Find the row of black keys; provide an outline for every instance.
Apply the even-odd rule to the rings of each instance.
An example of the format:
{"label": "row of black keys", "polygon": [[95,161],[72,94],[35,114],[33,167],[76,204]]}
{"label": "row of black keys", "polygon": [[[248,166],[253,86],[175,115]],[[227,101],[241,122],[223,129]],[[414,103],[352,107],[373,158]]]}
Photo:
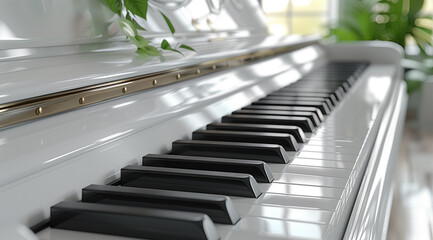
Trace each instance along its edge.
{"label": "row of black keys", "polygon": [[56,228],[152,239],[218,239],[218,234],[212,222],[234,224],[241,219],[230,198],[224,195],[256,198],[262,193],[256,182],[270,183],[274,179],[266,162],[287,164],[290,159],[286,151],[297,151],[300,145],[306,141],[304,132],[313,132],[344,96],[367,65],[363,63],[330,63],[306,76],[302,80],[281,89],[228,116],[222,117],[221,122],[207,125],[206,130],[197,130],[192,135],[192,140],[180,140],[173,142],[171,154],[165,155],[145,155],[141,166],[127,166],[121,170],[121,179],[114,185],[90,185],[82,190],[82,202],[63,202],[51,207],[51,227]]}

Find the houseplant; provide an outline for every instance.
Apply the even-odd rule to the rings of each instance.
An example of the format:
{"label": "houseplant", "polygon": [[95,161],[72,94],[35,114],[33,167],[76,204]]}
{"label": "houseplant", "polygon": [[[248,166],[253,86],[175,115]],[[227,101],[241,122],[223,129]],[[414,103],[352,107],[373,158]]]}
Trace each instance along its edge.
{"label": "houseplant", "polygon": [[433,24],[432,16],[422,14],[421,10],[425,0],[347,0],[340,3],[342,3],[339,21],[334,25],[330,25],[328,39],[336,41],[382,40],[395,42],[407,50],[412,49],[408,45],[409,41],[415,43],[420,55],[414,56],[406,53],[406,58],[402,63],[406,70],[406,79],[409,93],[420,87],[421,80],[425,79],[426,75],[433,74],[433,68],[430,59],[431,49],[433,42],[432,40]]}
{"label": "houseplant", "polygon": [[[176,52],[183,55],[178,49],[172,47],[166,39],[163,39],[160,45],[160,49],[154,46],[150,45],[151,41],[139,34],[139,30],[144,31],[147,30],[136,21],[137,18],[141,18],[147,22],[147,14],[149,6],[148,0],[103,0],[104,2],[113,12],[119,16],[118,20],[117,20],[125,36],[131,40],[137,47],[136,53],[142,57],[153,56],[161,56],[161,50],[167,50]],[[163,12],[159,11],[173,35],[175,33],[175,29],[171,21]],[[184,44],[180,44],[179,48],[195,51],[192,47]]]}

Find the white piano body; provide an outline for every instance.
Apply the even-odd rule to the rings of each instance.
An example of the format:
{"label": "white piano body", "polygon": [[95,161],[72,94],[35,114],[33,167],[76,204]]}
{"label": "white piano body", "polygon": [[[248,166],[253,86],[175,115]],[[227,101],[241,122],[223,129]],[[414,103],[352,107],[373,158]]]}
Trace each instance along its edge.
{"label": "white piano body", "polygon": [[[171,148],[171,142],[180,139],[190,139],[192,132],[276,90],[296,81],[329,61],[367,61],[371,63],[344,99],[314,133],[307,135],[308,141],[298,153],[291,153],[293,161],[287,165],[269,164],[275,178],[274,182],[259,184],[263,194],[257,199],[231,197],[242,218],[236,225],[215,224],[222,239],[381,239],[385,239],[392,196],[392,183],[396,154],[402,129],[407,99],[400,66],[401,50],[391,43],[375,42],[329,45],[319,43],[316,37],[284,37],[266,36],[264,17],[255,1],[240,0],[208,1],[221,6],[219,14],[192,10],[191,5],[201,1],[176,1],[178,6],[165,6],[165,1],[150,1],[151,7],[162,9],[173,21],[178,32],[173,39],[165,30],[164,23],[153,11],[148,12],[154,24],[148,26],[150,38],[156,43],[164,36],[173,41],[183,41],[195,47],[198,53],[186,52],[184,57],[171,53],[165,53],[165,59],[154,58],[144,59],[134,55],[134,47],[119,34],[106,9],[99,1],[53,0],[35,1],[7,0],[0,9],[0,126],[0,222],[0,239],[127,239],[121,237],[46,228],[35,235],[29,228],[49,218],[50,206],[62,201],[78,201],[81,197],[81,189],[90,184],[106,184],[118,178],[121,168],[129,164],[140,164],[142,156],[151,153],[167,153]],[[197,67],[201,64],[241,56],[253,56],[257,53],[265,54],[266,58],[228,66],[219,71],[198,73],[196,77],[114,98],[48,116],[43,112],[33,120],[7,124],[23,111],[38,109],[32,102],[41,100],[40,96],[58,97],[56,93],[102,85],[153,73]],[[285,48],[287,52],[271,56],[275,48]],[[197,26],[190,25],[191,19],[199,19]],[[29,14],[14,14],[26,10]],[[25,107],[13,109],[14,104]],[[39,23],[30,26],[31,21]]]}

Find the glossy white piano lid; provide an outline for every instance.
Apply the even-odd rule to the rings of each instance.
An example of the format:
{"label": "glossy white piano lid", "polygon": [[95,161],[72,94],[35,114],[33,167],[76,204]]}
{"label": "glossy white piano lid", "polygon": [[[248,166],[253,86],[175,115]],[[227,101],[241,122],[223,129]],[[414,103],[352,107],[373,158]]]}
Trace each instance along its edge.
{"label": "glossy white piano lid", "polygon": [[[308,38],[297,36],[267,36],[265,19],[256,0],[241,1],[233,0],[222,1],[220,13],[211,13],[205,9],[212,1],[192,0],[173,8],[154,1],[149,2],[151,10],[148,11],[149,24],[145,24],[146,30],[145,35],[158,47],[162,39],[166,38],[174,46],[178,43],[185,43],[195,48],[198,52],[184,51],[185,57],[169,51],[164,52],[164,59],[157,57],[141,58],[134,53],[136,49],[120,32],[116,20],[101,0],[51,0],[29,3],[25,0],[4,0],[0,12],[0,74],[2,81],[0,85],[0,104],[52,93],[131,77],[201,63],[206,61],[249,53],[256,50],[289,45],[317,37]],[[176,34],[172,36],[158,10],[163,11],[172,21],[177,30]],[[318,56],[313,49],[309,49],[308,58],[294,58],[298,60],[310,61]],[[191,25],[192,20],[206,23],[204,27],[197,29]],[[204,13],[208,15],[203,19],[194,16]],[[236,27],[230,27],[227,22],[234,22]],[[22,11],[27,14],[10,14]],[[211,21],[213,29],[208,28]],[[27,24],[35,21],[39,24]],[[302,57],[306,54],[297,53]]]}
{"label": "glossy white piano lid", "polygon": [[[197,49],[197,53],[193,52],[185,52],[185,57],[173,52],[164,53],[165,60],[161,61],[160,57],[151,57],[144,59],[136,55],[134,47],[128,43],[115,45],[108,51],[94,53],[80,54],[11,61],[0,61],[0,75],[2,79],[0,91],[0,104],[56,92],[69,90],[73,89],[141,75],[156,72],[197,64],[207,61],[249,53],[253,51],[268,48],[272,45],[266,43],[269,37],[261,37],[238,39],[238,41],[202,43],[194,43],[190,45]],[[293,36],[277,38],[281,42],[281,46],[296,44],[306,39]],[[250,47],[245,49],[245,45]]]}

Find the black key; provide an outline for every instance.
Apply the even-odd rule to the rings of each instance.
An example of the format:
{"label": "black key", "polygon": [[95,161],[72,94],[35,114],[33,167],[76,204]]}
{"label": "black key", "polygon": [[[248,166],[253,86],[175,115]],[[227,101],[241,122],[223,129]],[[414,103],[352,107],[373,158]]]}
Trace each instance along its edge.
{"label": "black key", "polygon": [[257,182],[261,182],[270,183],[274,179],[271,171],[266,163],[262,161],[238,159],[218,158],[194,156],[168,155],[149,154],[143,157],[142,166],[153,166],[162,167],[179,168],[203,170],[214,171],[233,172],[249,174],[255,178]]}
{"label": "black key", "polygon": [[245,110],[240,110],[232,112],[232,114],[237,114],[258,115],[267,115],[284,116],[288,116],[305,117],[309,118],[315,127],[319,126],[321,122],[317,116],[314,112],[310,112],[290,111],[268,110],[251,110],[243,109]]}
{"label": "black key", "polygon": [[330,110],[333,110],[334,106],[330,99],[326,98],[318,97],[299,97],[281,96],[268,96],[259,100],[280,100],[287,101],[285,100],[294,101],[306,101],[321,102],[325,102]]}
{"label": "black key", "polygon": [[192,139],[195,140],[225,141],[230,142],[242,142],[259,143],[276,144],[280,145],[287,151],[298,151],[299,147],[294,137],[289,134],[283,133],[270,133],[256,132],[234,131],[208,130],[198,130],[193,132]]}
{"label": "black key", "polygon": [[316,93],[290,92],[283,92],[277,91],[267,95],[270,96],[282,96],[301,97],[317,97],[326,98],[330,100],[334,106],[336,106],[338,102],[338,101],[334,95],[333,94],[323,93]]}
{"label": "black key", "polygon": [[341,84],[341,88],[342,86],[346,93],[347,92],[348,92],[350,88],[350,85],[346,82],[344,82]]}
{"label": "black key", "polygon": [[351,88],[353,85],[354,85],[357,79],[355,76],[350,76],[347,81],[347,82]]}
{"label": "black key", "polygon": [[[330,81],[320,81],[309,80],[311,81],[305,80],[307,81],[301,81],[295,82],[283,88],[301,88],[315,91],[318,90],[326,90],[329,92],[341,91],[342,94],[347,93],[342,85],[343,81],[334,81],[336,82]],[[345,77],[344,81],[347,79]]]}
{"label": "black key", "polygon": [[75,202],[61,202],[51,207],[51,227],[54,228],[106,234],[130,237],[152,239],[204,239],[215,240],[220,238],[212,220],[206,214],[168,210],[141,208],[125,206],[119,206],[93,203]]}
{"label": "black key", "polygon": [[253,124],[231,123],[215,123],[213,124],[208,124],[206,128],[209,130],[218,130],[237,131],[260,132],[269,132],[284,133],[291,134],[295,139],[299,143],[304,143],[306,139],[304,133],[301,128],[294,126],[275,125],[261,124]]}
{"label": "black key", "polygon": [[238,114],[236,115],[230,115],[222,117],[222,122],[231,123],[245,123],[260,124],[283,125],[291,125],[300,127],[304,132],[313,132],[314,126],[309,118],[303,117],[291,117],[283,116],[261,115],[256,115]]}
{"label": "black key", "polygon": [[332,91],[325,89],[308,89],[301,87],[292,87],[288,88],[283,88],[278,91],[281,92],[285,92],[306,93],[323,93],[330,94],[334,95],[337,99],[338,101],[342,101],[344,95],[339,91]]}
{"label": "black key", "polygon": [[231,142],[208,141],[198,140],[178,140],[172,143],[172,154],[184,155],[201,156],[214,157],[247,159],[265,161],[263,162],[282,163],[289,163],[289,157],[284,149],[280,145],[272,144],[247,143]]}
{"label": "black key", "polygon": [[185,191],[205,193],[218,194],[257,198],[262,193],[255,179],[250,174],[222,172],[185,169],[156,167],[140,166],[128,166],[121,169],[121,186],[137,187],[161,189],[180,191]]}
{"label": "black key", "polygon": [[311,90],[311,92],[317,92],[317,90],[328,92],[340,92],[343,96],[347,92],[346,89],[342,86],[342,82],[333,82],[313,81],[300,81],[292,84],[284,88],[295,88],[295,89],[299,88]]}
{"label": "black key", "polygon": [[292,106],[311,107],[315,107],[320,109],[323,115],[329,115],[331,111],[330,110],[326,103],[321,102],[305,101],[301,101],[281,100],[259,100],[257,101],[252,103],[252,105],[273,105],[288,106]]}
{"label": "black key", "polygon": [[301,82],[323,82],[335,84],[340,84],[346,82],[347,80],[351,75],[352,74],[345,73],[341,74],[340,72],[315,72],[317,73],[309,74],[310,75],[304,77]]}
{"label": "black key", "polygon": [[321,122],[324,120],[324,117],[320,109],[313,107],[308,107],[288,106],[268,105],[251,105],[244,107],[240,110],[269,110],[288,111],[294,111],[311,112],[315,113]]}
{"label": "black key", "polygon": [[229,197],[221,195],[208,194],[176,191],[153,189],[126,187],[102,185],[90,185],[82,190],[82,202],[88,202],[115,205],[121,205],[135,207],[153,208],[162,209],[182,211],[202,213],[207,214],[214,222],[228,224],[235,224],[240,220],[240,216],[233,203]]}

